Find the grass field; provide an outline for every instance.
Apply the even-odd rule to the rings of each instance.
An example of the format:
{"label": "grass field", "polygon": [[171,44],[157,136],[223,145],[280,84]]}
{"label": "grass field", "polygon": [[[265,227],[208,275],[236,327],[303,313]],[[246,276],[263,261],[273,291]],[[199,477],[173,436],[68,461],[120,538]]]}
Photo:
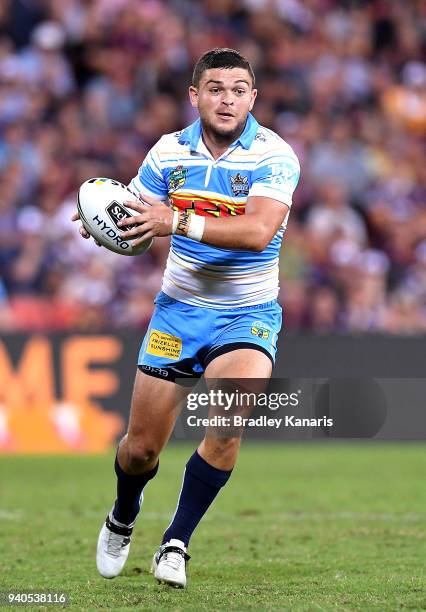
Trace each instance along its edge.
{"label": "grass field", "polygon": [[70,609],[151,610],[379,610],[426,610],[425,568],[426,564],[426,462],[424,445],[393,443],[295,443],[283,445],[245,445],[231,480],[194,535],[190,549],[189,588],[184,591],[158,585],[148,572],[151,557],[171,516],[180,486],[183,466],[192,449],[187,446],[169,446],[162,456],[159,476],[147,487],[143,511],[136,527],[130,556],[122,576],[108,582],[97,574],[93,555],[99,528],[113,500],[113,456],[39,457],[0,457],[0,590],[65,591],[70,598]]}

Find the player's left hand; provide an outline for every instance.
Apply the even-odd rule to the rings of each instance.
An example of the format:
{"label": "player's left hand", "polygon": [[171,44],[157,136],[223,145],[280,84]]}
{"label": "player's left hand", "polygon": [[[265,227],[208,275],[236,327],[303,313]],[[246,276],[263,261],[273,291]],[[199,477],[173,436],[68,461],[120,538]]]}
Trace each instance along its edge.
{"label": "player's left hand", "polygon": [[[138,214],[118,222],[118,226],[124,230],[121,235],[122,239],[126,239],[138,236],[132,243],[135,246],[151,238],[158,236],[169,236],[172,232],[173,216],[173,212],[171,208],[162,203],[144,196],[143,201],[147,202],[148,206],[135,201],[127,201],[124,203],[126,207],[131,209]],[[130,225],[137,226],[126,231],[126,226]]]}

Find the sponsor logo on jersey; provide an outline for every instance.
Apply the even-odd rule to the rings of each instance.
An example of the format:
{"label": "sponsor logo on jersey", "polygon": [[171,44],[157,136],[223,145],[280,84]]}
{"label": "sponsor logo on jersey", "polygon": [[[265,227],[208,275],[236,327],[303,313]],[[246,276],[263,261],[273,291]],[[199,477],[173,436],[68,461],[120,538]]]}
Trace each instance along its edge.
{"label": "sponsor logo on jersey", "polygon": [[181,165],[180,165],[170,172],[169,179],[169,190],[174,191],[179,188],[180,188],[185,184],[188,170]]}
{"label": "sponsor logo on jersey", "polygon": [[255,136],[254,140],[257,141],[266,142],[266,137],[265,132],[261,131],[263,130],[258,130],[258,131]]}
{"label": "sponsor logo on jersey", "polygon": [[265,340],[269,338],[270,332],[271,331],[268,325],[264,323],[261,321],[254,321],[252,324],[251,329],[251,333],[257,337]]}
{"label": "sponsor logo on jersey", "polygon": [[234,176],[230,175],[231,188],[235,196],[248,195],[249,191],[248,176],[242,176],[239,172]]}
{"label": "sponsor logo on jersey", "polygon": [[146,353],[174,360],[179,359],[182,351],[182,339],[167,333],[162,332],[158,330],[152,329],[150,332],[147,349]]}
{"label": "sponsor logo on jersey", "polygon": [[206,197],[205,199],[199,198],[196,199],[181,193],[170,196],[173,210],[181,211],[189,213],[194,213],[201,216],[210,216],[219,217],[240,215],[245,213],[245,202],[239,203],[232,203],[218,200],[211,197]]}

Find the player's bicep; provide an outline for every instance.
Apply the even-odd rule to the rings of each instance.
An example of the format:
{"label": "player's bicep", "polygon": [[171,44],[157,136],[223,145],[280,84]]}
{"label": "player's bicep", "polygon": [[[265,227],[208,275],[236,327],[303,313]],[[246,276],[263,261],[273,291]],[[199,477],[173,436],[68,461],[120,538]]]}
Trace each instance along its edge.
{"label": "player's bicep", "polygon": [[245,211],[245,215],[251,215],[255,217],[261,231],[266,233],[269,243],[283,224],[285,224],[290,210],[290,207],[282,202],[272,198],[261,196],[250,196],[247,201]]}

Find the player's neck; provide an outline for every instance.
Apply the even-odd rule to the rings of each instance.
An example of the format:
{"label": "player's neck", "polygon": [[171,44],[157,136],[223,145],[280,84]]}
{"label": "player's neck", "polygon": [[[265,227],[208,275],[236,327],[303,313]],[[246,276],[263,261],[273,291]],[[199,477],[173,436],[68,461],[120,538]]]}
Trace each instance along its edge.
{"label": "player's neck", "polygon": [[214,159],[218,159],[222,155],[223,155],[232,143],[238,138],[240,134],[233,134],[229,136],[222,136],[218,134],[214,133],[210,130],[203,127],[202,132],[202,138],[205,145],[208,150],[211,154]]}

